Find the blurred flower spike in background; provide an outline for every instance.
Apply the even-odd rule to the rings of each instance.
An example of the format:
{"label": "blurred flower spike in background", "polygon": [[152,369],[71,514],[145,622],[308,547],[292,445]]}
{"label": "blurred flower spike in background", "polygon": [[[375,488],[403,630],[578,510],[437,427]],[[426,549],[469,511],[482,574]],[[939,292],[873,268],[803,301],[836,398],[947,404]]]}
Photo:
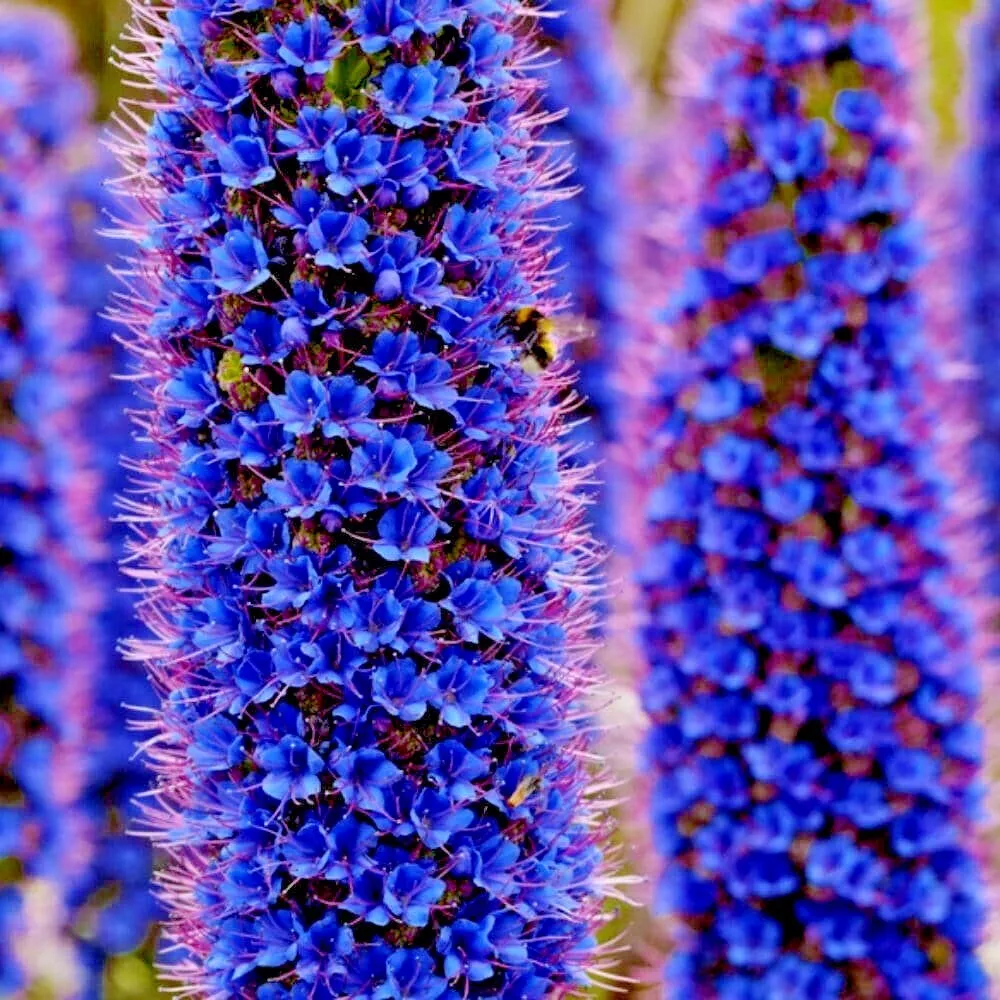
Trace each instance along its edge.
{"label": "blurred flower spike in background", "polygon": [[119,581],[111,544],[111,479],[129,435],[97,435],[100,422],[125,429],[120,394],[111,389],[112,352],[109,327],[98,315],[108,305],[110,249],[96,233],[107,200],[101,189],[103,161],[91,115],[92,91],[76,70],[74,48],[66,27],[51,14],[14,5],[0,9],[0,184],[4,217],[0,254],[0,398],[5,416],[0,423],[0,588],[0,668],[4,707],[0,722],[0,855],[3,859],[3,932],[0,948],[0,991],[7,995],[30,988],[94,998],[101,996],[106,955],[132,950],[142,943],[153,908],[149,894],[150,851],[143,841],[124,836],[131,798],[143,785],[120,703],[126,698],[141,702],[142,674],[124,668],[114,655],[115,640],[133,628],[129,601],[114,594]]}
{"label": "blurred flower spike in background", "polygon": [[662,376],[661,460],[646,509],[651,542],[639,572],[649,606],[645,703],[655,723],[648,754],[660,770],[652,810],[667,858],[663,896],[683,927],[667,979],[671,993],[741,997],[988,996],[977,954],[986,902],[973,833],[980,795],[981,733],[975,721],[980,679],[969,642],[969,609],[958,600],[942,531],[952,496],[934,469],[942,462],[933,420],[933,365],[919,280],[927,248],[914,216],[906,15],[867,0],[769,0],[732,12],[704,106],[714,125],[703,154],[700,202],[691,212],[692,267],[667,314],[678,350]]}

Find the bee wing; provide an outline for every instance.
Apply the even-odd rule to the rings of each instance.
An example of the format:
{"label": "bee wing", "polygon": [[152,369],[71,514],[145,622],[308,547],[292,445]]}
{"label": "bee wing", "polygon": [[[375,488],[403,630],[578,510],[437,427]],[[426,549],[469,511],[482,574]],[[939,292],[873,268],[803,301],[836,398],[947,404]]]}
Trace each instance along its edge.
{"label": "bee wing", "polygon": [[575,314],[553,316],[553,333],[560,344],[577,344],[597,338],[597,323],[581,315]]}

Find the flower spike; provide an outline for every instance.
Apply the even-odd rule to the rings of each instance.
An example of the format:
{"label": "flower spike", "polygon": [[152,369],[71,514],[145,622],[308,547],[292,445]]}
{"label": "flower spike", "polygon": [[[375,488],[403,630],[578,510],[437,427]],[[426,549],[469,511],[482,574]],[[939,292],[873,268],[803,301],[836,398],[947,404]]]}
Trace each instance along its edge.
{"label": "flower spike", "polygon": [[985,898],[975,842],[981,733],[974,719],[980,681],[970,642],[970,609],[956,580],[948,529],[952,509],[935,421],[936,380],[925,308],[917,289],[927,241],[915,222],[908,77],[899,41],[906,38],[906,15],[877,0],[764,0],[735,12],[712,72],[699,208],[690,230],[693,261],[669,312],[672,359],[658,385],[662,418],[647,507],[648,555],[638,574],[650,611],[644,637],[651,668],[642,695],[654,724],[647,751],[659,774],[652,799],[657,838],[669,862],[661,892],[681,924],[680,949],[667,974],[673,995],[703,998],[986,997],[987,989],[977,955]]}
{"label": "flower spike", "polygon": [[[110,552],[111,483],[119,454],[114,429],[124,424],[120,393],[110,391],[114,354],[110,326],[99,317],[110,297],[107,248],[96,234],[102,223],[98,133],[89,123],[92,95],[76,69],[71,34],[56,16],[26,7],[6,6],[0,12],[0,188],[3,215],[0,260],[0,665],[4,693],[0,721],[0,854],[7,873],[0,899],[0,995],[16,997],[36,989],[85,1000],[101,996],[106,956],[134,949],[144,938],[152,915],[150,847],[125,835],[130,796],[142,785],[142,767],[133,759],[134,743],[125,730],[121,701],[140,701],[144,682],[111,655],[131,616],[128,598],[114,598],[117,573]],[[99,417],[112,433],[97,430]]]}
{"label": "flower spike", "polygon": [[549,309],[548,251],[535,222],[567,172],[540,147],[537,86],[523,68],[536,61],[535,14],[512,0],[372,0],[304,5],[283,0],[174,0],[157,9],[135,3],[131,31],[138,50],[119,57],[142,84],[155,78],[160,95],[121,109],[126,185],[148,212],[129,301],[122,305],[153,408],[142,419],[152,444],[132,517],[142,535],[134,571],[147,587],[140,611],[151,636],[131,648],[151,671],[163,705],[147,745],[159,779],[150,821],[169,861],[160,880],[175,960],[169,972],[191,996],[210,998],[557,998],[577,991],[595,962],[601,895],[602,805],[591,791],[594,561],[578,486],[590,474],[563,457],[566,367],[531,368],[517,316]]}

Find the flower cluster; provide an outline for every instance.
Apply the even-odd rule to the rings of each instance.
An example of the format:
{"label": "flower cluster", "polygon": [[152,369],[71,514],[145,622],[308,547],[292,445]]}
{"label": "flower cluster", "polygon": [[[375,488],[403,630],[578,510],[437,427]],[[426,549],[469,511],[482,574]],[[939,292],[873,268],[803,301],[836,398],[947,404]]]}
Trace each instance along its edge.
{"label": "flower cluster", "polygon": [[[554,7],[543,23],[547,52],[544,60],[545,106],[557,119],[546,128],[546,139],[555,145],[557,160],[565,165],[576,194],[557,203],[552,218],[558,232],[557,291],[569,305],[572,351],[579,373],[579,388],[589,420],[579,430],[584,453],[603,460],[603,442],[617,437],[618,400],[612,382],[616,356],[630,340],[630,282],[625,279],[632,252],[631,242],[636,225],[635,208],[627,193],[635,159],[632,85],[613,42],[614,31],[607,0],[579,0]],[[613,476],[606,476],[603,489],[614,488]]]}
{"label": "flower cluster", "polygon": [[701,205],[691,233],[698,253],[670,313],[677,354],[661,380],[661,451],[646,513],[651,545],[639,575],[650,610],[645,639],[651,665],[642,696],[654,723],[646,752],[659,773],[653,799],[656,834],[670,865],[662,889],[683,928],[682,946],[670,972],[678,995],[736,998],[986,997],[976,952],[982,920],[982,887],[971,842],[977,808],[981,734],[973,720],[979,690],[965,610],[954,596],[948,547],[941,542],[949,495],[936,470],[923,309],[913,283],[924,256],[904,163],[907,77],[895,48],[895,19],[877,0],[766,0],[739,11],[712,77],[711,134],[702,171]]}
{"label": "flower cluster", "polygon": [[154,638],[134,643],[163,697],[156,734],[148,744],[158,775],[155,825],[169,860],[162,881],[170,937],[184,955],[170,972],[204,997],[403,999],[563,996],[585,982],[599,909],[600,809],[590,793],[591,555],[574,471],[561,458],[563,369],[530,367],[516,316],[541,307],[548,256],[533,219],[559,170],[535,150],[534,85],[516,69],[533,59],[533,17],[510,0],[373,0],[305,5],[281,0],[175,0],[161,13],[136,2],[131,32],[143,46],[132,67],[144,81],[154,72],[165,95],[149,130],[122,144],[125,162],[147,173],[138,197],[149,212],[128,319],[153,400],[145,420],[154,449],[141,465],[148,506],[138,511],[140,576],[150,583],[140,611]]}
{"label": "flower cluster", "polygon": [[98,998],[105,953],[131,947],[148,922],[149,848],[124,839],[123,812],[131,788],[109,795],[120,771],[135,771],[131,746],[123,746],[111,735],[124,691],[110,655],[112,580],[100,507],[110,449],[104,455],[84,429],[110,374],[100,359],[109,334],[96,317],[107,301],[107,280],[90,259],[96,218],[87,164],[97,159],[97,136],[87,122],[92,96],[74,70],[75,56],[67,30],[57,18],[24,8],[8,7],[0,15],[0,229],[0,591],[0,677],[4,701],[0,717],[0,852],[20,882],[4,891],[4,922],[12,927],[0,955],[0,993],[13,995],[46,972],[23,960],[28,942],[19,942],[21,890],[28,885],[47,885],[65,935],[76,936],[75,994]]}
{"label": "flower cluster", "polygon": [[[1000,65],[996,56],[1000,45],[1000,3],[989,0],[983,6],[982,20],[972,36],[976,41],[974,53],[973,150],[970,161],[968,206],[974,220],[970,227],[967,267],[969,294],[969,346],[978,366],[981,382],[977,394],[982,432],[975,444],[976,467],[989,503],[989,514],[984,523],[994,563],[1000,550],[1000,532],[996,513],[1000,505],[1000,365],[997,358],[996,316],[1000,301],[1000,232],[995,209],[1000,188]],[[1000,569],[994,568],[991,579],[993,594],[1000,593]]]}

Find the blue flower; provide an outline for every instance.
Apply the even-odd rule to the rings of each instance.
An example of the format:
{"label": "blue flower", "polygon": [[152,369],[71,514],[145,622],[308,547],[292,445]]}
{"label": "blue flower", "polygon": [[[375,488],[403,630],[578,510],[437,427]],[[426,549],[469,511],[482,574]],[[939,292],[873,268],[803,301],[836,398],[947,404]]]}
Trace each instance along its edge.
{"label": "blue flower", "polygon": [[388,239],[380,238],[373,243],[367,266],[376,276],[374,289],[376,297],[382,302],[392,302],[402,297],[411,301],[427,305],[437,304],[441,297],[440,283],[443,276],[443,268],[440,262],[430,257],[420,255],[418,241],[410,234],[399,234]]}
{"label": "blue flower", "polygon": [[245,294],[259,287],[271,277],[268,256],[261,239],[248,227],[229,230],[221,243],[211,249],[210,256],[215,284],[225,292]]}
{"label": "blue flower", "polygon": [[335,376],[326,382],[324,389],[328,407],[328,417],[322,423],[324,437],[367,437],[376,433],[376,424],[368,418],[373,406],[373,395],[371,391],[348,376]]}
{"label": "blue flower", "polygon": [[517,597],[517,581],[505,580],[494,583],[488,580],[476,579],[466,579],[459,583],[447,598],[441,602],[441,606],[452,613],[459,633],[470,641],[477,641],[481,633],[498,640],[502,638],[501,624],[511,620],[512,612],[509,607]]}
{"label": "blue flower", "polygon": [[[320,109],[307,104],[299,112],[295,125],[277,129],[274,135],[278,142],[287,149],[295,152],[300,163],[314,163],[324,159],[329,145],[345,133],[348,127],[348,120],[343,110],[335,105]],[[312,189],[300,189],[315,194]]]}
{"label": "blue flower", "polygon": [[841,90],[836,96],[833,108],[833,119],[846,130],[865,134],[869,134],[873,132],[883,112],[881,100],[875,92],[868,90]]}
{"label": "blue flower", "polygon": [[331,971],[340,971],[346,973],[347,963],[355,949],[354,937],[350,929],[342,926],[335,916],[328,915],[310,925],[306,933],[300,940],[298,946],[300,960],[298,966],[303,979],[306,983],[313,982],[320,979]]}
{"label": "blue flower", "polygon": [[328,172],[326,182],[328,187],[337,194],[345,196],[360,188],[374,183],[383,172],[380,160],[381,144],[377,137],[364,135],[355,128],[341,134],[333,141],[326,145],[324,159]]}
{"label": "blue flower", "polygon": [[488,215],[484,212],[468,211],[461,205],[453,205],[446,214],[442,236],[442,242],[449,249],[456,260],[464,262],[493,259],[499,256],[501,251],[499,240],[493,232]]}
{"label": "blue flower", "polygon": [[473,782],[487,774],[489,768],[481,758],[467,750],[462,744],[455,740],[446,740],[435,747],[425,758],[429,768],[432,781],[440,787],[447,791],[453,800],[459,802],[473,800],[477,795],[477,789]]}
{"label": "blue flower", "polygon": [[332,489],[324,474],[322,467],[317,462],[289,459],[285,466],[285,475],[283,479],[269,480],[265,486],[265,491],[270,499],[285,511],[288,517],[308,518],[329,508]]}
{"label": "blue flower", "polygon": [[490,927],[465,919],[460,919],[444,930],[438,939],[438,949],[445,957],[444,967],[446,976],[451,980],[463,974],[471,982],[475,983],[490,979],[493,975],[493,967],[491,960],[493,950],[488,937]]}
{"label": "blue flower", "polygon": [[400,45],[410,40],[417,30],[432,36],[448,25],[461,26],[466,14],[462,9],[454,9],[444,0],[363,0],[359,5],[351,9],[350,15],[362,39],[362,49],[368,53],[381,52],[391,44]]}
{"label": "blue flower", "polygon": [[291,21],[280,35],[280,46],[276,53],[288,67],[301,69],[309,75],[326,74],[331,68],[334,60],[344,47],[343,40],[335,36],[328,19],[315,12],[308,16],[304,22]]}
{"label": "blue flower", "polygon": [[263,364],[282,360],[295,347],[301,345],[290,328],[283,324],[272,314],[257,310],[251,310],[230,337],[231,346],[241,354],[241,359],[244,364]]}
{"label": "blue flower", "polygon": [[400,770],[380,751],[373,749],[365,749],[347,753],[334,764],[332,769],[338,777],[337,786],[346,803],[367,810],[385,808],[384,788],[390,785],[401,776]]}
{"label": "blue flower", "polygon": [[490,678],[472,664],[457,656],[452,656],[440,668],[427,677],[431,690],[428,699],[440,713],[442,719],[447,725],[455,727],[466,727],[471,725],[473,716],[481,714],[485,707],[492,685]]}
{"label": "blue flower", "polygon": [[404,493],[410,474],[417,468],[418,462],[413,446],[404,438],[397,437],[390,431],[386,430],[370,441],[366,442],[352,453],[351,470],[359,486],[384,496]]}
{"label": "blue flower", "polygon": [[350,212],[326,210],[320,212],[307,228],[309,245],[314,252],[317,266],[344,269],[365,260],[367,253],[365,246],[371,227],[364,219]]}
{"label": "blue flower", "polygon": [[443,848],[454,835],[467,829],[474,818],[473,810],[454,805],[449,797],[430,789],[423,789],[415,799],[410,815],[418,837],[429,849]]}
{"label": "blue flower", "polygon": [[385,885],[385,904],[388,911],[401,919],[409,927],[424,927],[429,923],[431,907],[439,901],[445,892],[446,886],[444,881],[431,877],[424,866],[408,863],[398,867],[389,875]]}
{"label": "blue flower", "polygon": [[[697,201],[683,230],[688,264],[664,315],[672,343],[649,378],[656,394],[638,401],[622,451],[634,455],[646,509],[635,574],[645,602],[641,637],[651,666],[640,695],[653,724],[644,752],[655,774],[651,805],[658,846],[671,865],[664,898],[681,928],[676,988],[697,995],[728,997],[832,997],[865,989],[913,997],[957,994],[985,995],[975,949],[982,928],[975,840],[978,690],[967,595],[974,589],[956,581],[955,546],[945,513],[955,505],[940,469],[955,460],[941,451],[955,435],[935,433],[941,395],[925,334],[929,312],[920,299],[927,235],[914,221],[907,76],[896,54],[898,21],[881,5],[867,0],[762,0],[712,28],[703,50],[719,53],[698,106]],[[964,873],[961,878],[939,867],[946,856]]]}
{"label": "blue flower", "polygon": [[741,909],[720,913],[718,920],[719,932],[725,943],[727,959],[736,967],[748,967],[767,968],[777,959],[782,938],[781,925],[748,906]]}
{"label": "blue flower", "polygon": [[386,961],[386,982],[374,995],[375,1000],[437,1000],[446,993],[448,988],[445,980],[434,973],[436,965],[433,958],[425,951],[420,949],[396,949]]}
{"label": "blue flower", "polygon": [[[0,377],[5,413],[0,452],[0,591],[0,667],[5,691],[0,734],[6,795],[0,814],[0,852],[9,868],[0,899],[0,994],[16,996],[43,989],[44,971],[31,959],[33,913],[42,886],[48,937],[56,942],[79,1000],[94,1000],[101,995],[109,957],[139,947],[157,913],[150,892],[152,868],[150,846],[121,832],[138,819],[133,797],[145,792],[148,781],[122,702],[146,712],[154,702],[141,667],[118,649],[135,627],[132,590],[116,568],[132,532],[116,518],[115,494],[124,488],[119,462],[136,460],[140,448],[129,433],[126,410],[145,411],[147,401],[135,393],[134,367],[117,344],[124,329],[109,321],[117,289],[113,272],[126,265],[102,231],[107,218],[131,217],[136,206],[104,187],[115,168],[102,155],[89,86],[79,70],[71,31],[56,14],[28,7],[9,6],[0,11],[0,118],[0,189],[5,207],[0,246]],[[218,415],[219,393],[200,377],[212,360],[192,351],[159,386],[163,406],[185,429],[200,426],[199,406]],[[177,283],[177,301],[149,329],[150,343],[196,324],[213,310],[211,280],[203,267],[192,282]],[[162,225],[183,240],[214,212],[200,214],[199,198],[222,191],[217,179],[193,182],[182,169],[175,175],[177,204],[162,204]],[[186,767],[185,746],[175,761]]]}
{"label": "blue flower", "polygon": [[484,125],[462,126],[447,150],[447,156],[455,179],[483,186],[491,189],[496,186],[493,178],[500,159],[493,132]]}
{"label": "blue flower", "polygon": [[[145,176],[140,238],[121,307],[137,340],[137,381],[151,408],[141,421],[150,445],[134,491],[146,630],[133,649],[157,679],[160,706],[150,738],[162,792],[151,818],[164,858],[165,939],[176,961],[169,975],[198,995],[281,1000],[522,997],[537,1000],[578,987],[593,959],[600,913],[601,801],[587,794],[596,731],[591,714],[594,548],[581,527],[585,502],[562,437],[566,372],[529,370],[508,319],[527,309],[548,315],[550,178],[564,171],[542,147],[531,68],[537,26],[501,0],[365,0],[285,10],[271,0],[170,0],[160,30],[141,29],[160,94],[147,139],[123,149],[127,176]],[[21,769],[44,790],[48,750],[42,745]],[[728,726],[745,727],[747,712],[730,703],[719,706]]]}
{"label": "blue flower", "polygon": [[408,722],[414,722],[423,717],[427,709],[428,686],[423,678],[418,675],[414,661],[403,658],[375,669],[372,678],[372,697],[378,704],[382,705],[390,715],[397,716]]}
{"label": "blue flower", "polygon": [[213,152],[219,163],[222,183],[228,187],[246,190],[275,179],[276,172],[263,139],[259,135],[247,134],[238,134],[227,142],[216,140],[213,145]]}
{"label": "blue flower", "polygon": [[325,420],[329,413],[329,401],[325,387],[320,379],[301,371],[295,371],[290,374],[286,384],[284,394],[271,396],[270,404],[275,417],[288,433],[296,435],[308,434],[319,424]]}
{"label": "blue flower", "polygon": [[824,168],[823,143],[824,131],[821,123],[815,122],[803,125],[794,118],[785,116],[762,126],[760,132],[760,154],[779,183],[790,183],[800,178],[808,179],[817,175]]}
{"label": "blue flower", "polygon": [[427,162],[427,146],[419,139],[410,139],[397,144],[383,144],[380,157],[381,169],[378,188],[375,197],[376,203],[384,207],[400,199],[405,207],[411,210],[422,206],[429,198],[431,185],[436,182]]}
{"label": "blue flower", "polygon": [[255,760],[265,773],[262,784],[263,790],[273,798],[282,801],[288,798],[295,800],[312,798],[319,794],[322,785],[318,776],[326,768],[322,758],[303,740],[297,736],[285,735],[275,744],[264,744],[255,751]]}
{"label": "blue flower", "polygon": [[466,112],[463,102],[453,96],[461,79],[457,68],[436,61],[410,68],[398,63],[391,63],[383,73],[377,100],[388,120],[400,128],[415,128],[431,120],[447,124],[458,119]]}
{"label": "blue flower", "polygon": [[388,562],[413,560],[427,563],[431,557],[431,551],[429,547],[443,527],[437,517],[415,504],[404,502],[388,510],[378,522],[379,541],[373,547]]}

